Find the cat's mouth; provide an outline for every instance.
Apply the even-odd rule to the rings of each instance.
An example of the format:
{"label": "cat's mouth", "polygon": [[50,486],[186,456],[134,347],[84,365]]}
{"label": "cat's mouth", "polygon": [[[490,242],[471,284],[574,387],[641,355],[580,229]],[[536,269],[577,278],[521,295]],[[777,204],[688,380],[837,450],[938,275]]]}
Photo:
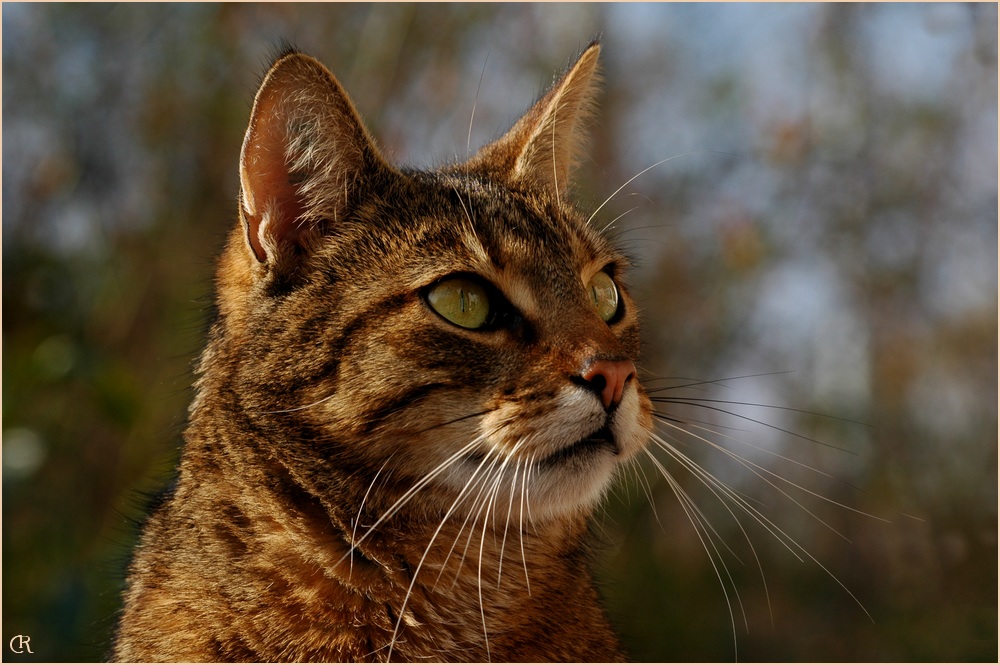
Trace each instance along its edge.
{"label": "cat's mouth", "polygon": [[[573,459],[579,459],[603,451],[609,452],[616,456],[621,453],[611,429],[610,424],[605,424],[600,429],[570,445],[558,450],[536,463],[542,467],[554,467]],[[471,453],[466,457],[467,461],[477,466],[483,463],[487,454],[477,451]]]}
{"label": "cat's mouth", "polygon": [[539,463],[543,466],[557,466],[569,460],[591,455],[603,451],[607,451],[617,456],[620,451],[609,424],[604,424],[600,429],[572,444],[548,456]]}

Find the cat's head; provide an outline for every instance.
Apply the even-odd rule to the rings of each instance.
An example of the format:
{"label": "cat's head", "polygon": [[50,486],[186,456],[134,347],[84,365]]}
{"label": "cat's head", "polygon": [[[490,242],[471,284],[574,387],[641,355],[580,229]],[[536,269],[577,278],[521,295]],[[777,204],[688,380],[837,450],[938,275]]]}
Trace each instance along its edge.
{"label": "cat's head", "polygon": [[442,510],[475,508],[490,499],[527,501],[533,520],[589,511],[618,466],[643,448],[651,424],[649,400],[635,376],[639,337],[636,307],[623,286],[626,259],[567,202],[569,175],[581,143],[581,128],[595,96],[598,47],[595,43],[506,134],[464,163],[433,171],[400,170],[385,162],[337,80],[316,59],[290,52],[275,61],[257,94],[240,161],[240,222],[231,237],[219,271],[219,323],[202,370],[212,363],[244,413],[248,428],[271,442],[273,455],[300,477],[321,458],[359,479],[388,478],[437,498]]}

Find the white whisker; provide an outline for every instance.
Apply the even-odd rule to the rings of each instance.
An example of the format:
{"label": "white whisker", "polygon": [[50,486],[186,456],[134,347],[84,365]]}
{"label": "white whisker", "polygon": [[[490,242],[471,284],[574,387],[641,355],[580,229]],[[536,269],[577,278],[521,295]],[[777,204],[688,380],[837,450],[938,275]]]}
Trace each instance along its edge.
{"label": "white whisker", "polygon": [[557,124],[556,119],[559,109],[558,105],[552,114],[550,146],[551,144],[552,168],[553,173],[552,175],[556,200],[557,208],[561,205],[560,198],[560,189],[558,179],[558,167],[557,144]]}
{"label": "white whisker", "polygon": [[504,524],[503,537],[501,543],[497,576],[497,585],[499,590],[501,583],[502,570],[506,543],[509,526],[510,525],[518,474],[520,467],[520,462],[518,459],[511,475],[510,492],[507,515]]}
{"label": "white whisker", "polygon": [[389,647],[387,661],[391,659],[392,652],[404,617],[407,605],[420,572],[432,547],[445,524],[463,500],[468,490],[483,467],[482,462],[473,472],[461,491],[449,507],[430,539],[415,569],[400,609]]}
{"label": "white whisker", "polygon": [[[358,513],[352,526],[352,530],[351,543],[357,543],[356,537],[358,524],[360,523],[364,507],[373,488],[379,476],[385,469],[388,464],[392,459],[392,455],[389,455],[386,460],[374,476],[360,503]],[[349,581],[353,573],[354,552],[355,548],[353,544],[349,551],[350,556]]]}
{"label": "white whisker", "polygon": [[[485,485],[489,480],[489,471],[480,475],[489,459],[493,457],[494,462],[490,462],[490,469],[495,463],[495,456],[486,456],[480,463],[476,470],[463,487],[462,493],[470,494],[470,489],[478,485]],[[472,502],[472,506],[466,512],[465,518],[460,526],[444,559],[444,564],[450,560],[453,553],[467,526],[475,513],[475,507],[483,489],[480,488],[476,498]],[[464,564],[465,555],[463,551],[462,559],[456,567],[452,587],[457,584],[461,576],[461,570]],[[442,565],[433,586],[437,585],[445,571],[446,565]],[[473,532],[474,526],[469,532],[466,548]]]}
{"label": "white whisker", "polygon": [[[472,521],[459,564],[456,570],[456,576],[453,582],[453,586],[459,582],[461,569],[464,565],[480,515],[484,515],[489,500],[488,487],[493,477],[493,470],[500,459],[500,455],[493,455],[489,466],[471,506],[466,519],[467,524],[470,518]],[[455,543],[461,535],[461,529]]]}
{"label": "white whisker", "polygon": [[[701,441],[731,458],[791,501],[797,506],[835,534],[846,541],[851,541],[831,525],[785,491],[766,478],[761,474],[766,474],[818,499],[832,504],[849,511],[884,522],[889,521],[851,507],[822,495],[790,480],[779,474],[749,460],[705,437],[699,436],[690,431],[671,423],[664,423]],[[692,424],[688,427],[703,430],[713,435],[729,439],[750,447],[773,455],[788,462],[794,463],[824,476],[831,477],[826,473],[797,461],[768,450],[753,445],[704,426]]]}
{"label": "white whisker", "polygon": [[634,206],[617,216],[601,229],[602,234],[608,231],[616,222],[624,217],[628,214],[636,210],[642,206]]}
{"label": "white whisker", "polygon": [[[690,497],[654,455],[646,448],[645,453],[661,473],[678,500],[689,521],[692,525],[699,540],[708,557],[713,569],[722,589],[730,618],[733,633],[734,655],[738,647],[735,616],[730,596],[719,567],[721,565],[727,578],[733,583],[730,573],[717,548],[715,540],[711,536],[714,530]],[[738,592],[736,593],[745,624],[747,620]]]}
{"label": "white whisker", "polygon": [[331,394],[312,403],[302,406],[294,407],[287,409],[261,412],[262,415],[272,415],[296,412],[315,407],[335,397],[337,393],[331,393]]}
{"label": "white whisker", "polygon": [[[736,505],[759,524],[800,561],[804,560],[800,553],[812,561],[818,566],[850,596],[873,622],[871,615],[860,601],[846,586],[842,581],[824,566],[802,545],[746,500],[698,465],[654,434],[651,438],[664,450],[687,467],[708,486],[716,487]],[[769,474],[778,476],[704,437],[700,436],[673,423],[660,419],[661,423],[705,443],[729,456],[825,526],[838,535],[843,536],[793,497],[762,475],[757,469]],[[791,481],[781,478],[787,482],[795,486]],[[744,530],[744,537],[748,537]]]}
{"label": "white whisker", "polygon": [[489,639],[483,593],[483,584],[482,573],[486,534],[490,516],[491,508],[494,504],[502,480],[504,467],[511,458],[507,457],[498,471],[484,503],[485,512],[483,518],[477,569],[477,581],[481,619],[487,656],[487,660],[491,661]]}
{"label": "white whisker", "polygon": [[529,460],[528,465],[529,475],[525,482],[525,507],[526,505],[529,523],[536,532],[537,535],[537,526],[531,512],[531,503],[528,495],[528,491],[531,485],[530,474],[536,470],[535,463],[535,459],[536,455],[533,455]]}
{"label": "white whisker", "polygon": [[530,598],[531,592],[530,587],[530,583],[524,546],[525,531],[524,526],[524,518],[528,479],[528,474],[533,457],[525,466],[522,473],[521,494],[518,525],[521,556],[524,569],[527,592]]}
{"label": "white whisker", "polygon": [[[468,455],[486,436],[480,435],[461,448],[420,479],[383,513],[373,525],[358,539],[352,542],[352,549],[363,542],[382,524],[393,516],[424,487],[432,481],[454,463]],[[339,564],[351,553],[349,552],[336,563]]]}
{"label": "white whisker", "polygon": [[492,50],[492,44],[484,59],[484,60],[478,84],[472,110],[468,129],[467,142],[467,157],[471,155],[471,137],[475,114],[487,64]]}
{"label": "white whisker", "polygon": [[592,213],[585,223],[589,225],[590,223],[600,210],[623,189],[640,176],[653,169],[661,165],[674,159],[695,154],[695,152],[688,152],[679,154],[659,161],[644,169],[632,177],[624,183],[602,202]]}

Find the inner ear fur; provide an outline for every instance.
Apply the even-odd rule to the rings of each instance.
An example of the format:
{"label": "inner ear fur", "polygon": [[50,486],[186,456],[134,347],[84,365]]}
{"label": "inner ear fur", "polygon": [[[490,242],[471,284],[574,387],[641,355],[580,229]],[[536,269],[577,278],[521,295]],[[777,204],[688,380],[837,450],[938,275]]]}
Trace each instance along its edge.
{"label": "inner ear fur", "polygon": [[258,263],[271,264],[290,253],[307,248],[324,223],[335,223],[343,213],[352,195],[377,170],[390,168],[379,153],[347,94],[332,74],[317,60],[295,51],[278,58],[268,71],[256,96],[240,157],[240,213],[249,247]]}

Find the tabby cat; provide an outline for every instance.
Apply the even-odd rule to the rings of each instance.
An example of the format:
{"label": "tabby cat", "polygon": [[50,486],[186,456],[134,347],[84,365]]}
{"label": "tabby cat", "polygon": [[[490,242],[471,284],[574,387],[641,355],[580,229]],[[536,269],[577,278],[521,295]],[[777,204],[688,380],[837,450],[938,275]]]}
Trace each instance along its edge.
{"label": "tabby cat", "polygon": [[132,564],[113,658],[131,661],[344,661],[349,660],[606,661],[624,658],[588,572],[587,522],[619,466],[644,449],[652,427],[651,402],[635,376],[639,337],[636,307],[623,286],[627,261],[569,202],[570,177],[596,93],[599,45],[594,42],[508,132],[463,163],[426,171],[399,169],[384,160],[340,84],[322,64],[290,50],[272,64],[256,96],[240,159],[239,222],[230,236],[217,272],[217,314],[200,362],[176,487],[148,519]]}

